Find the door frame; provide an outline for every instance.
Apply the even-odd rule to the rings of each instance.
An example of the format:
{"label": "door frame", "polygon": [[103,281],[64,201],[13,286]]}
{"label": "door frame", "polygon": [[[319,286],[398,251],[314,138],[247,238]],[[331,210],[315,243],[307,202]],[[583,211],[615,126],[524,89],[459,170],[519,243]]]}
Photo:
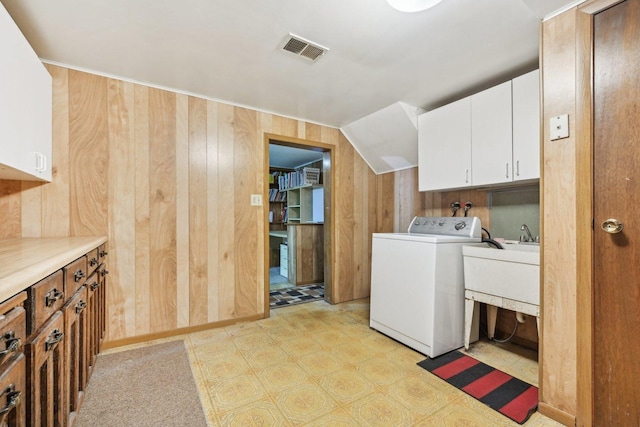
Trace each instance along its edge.
{"label": "door frame", "polygon": [[[269,170],[269,145],[272,143],[280,145],[298,148],[315,150],[319,152],[328,153],[330,160],[327,165],[323,166],[323,175],[328,170],[328,189],[325,187],[325,197],[324,208],[325,214],[324,229],[324,258],[325,294],[330,296],[328,303],[332,303],[331,296],[335,294],[335,284],[333,279],[335,275],[335,249],[333,243],[335,239],[335,217],[333,210],[335,199],[335,146],[325,143],[269,133],[264,133],[264,144],[263,149],[265,178]],[[268,179],[264,179],[263,192],[263,208],[262,213],[264,221],[264,318],[270,317],[269,294],[269,224],[268,220],[269,204],[269,184]],[[325,230],[328,225],[329,231]]]}
{"label": "door frame", "polygon": [[576,338],[577,353],[576,366],[577,403],[576,410],[576,426],[592,426],[594,418],[594,384],[595,380],[594,363],[594,281],[593,260],[594,251],[593,234],[594,229],[593,218],[594,203],[593,194],[593,170],[594,166],[593,151],[593,41],[594,15],[625,0],[590,0],[577,7],[576,24],[576,198],[577,203],[576,210]]}

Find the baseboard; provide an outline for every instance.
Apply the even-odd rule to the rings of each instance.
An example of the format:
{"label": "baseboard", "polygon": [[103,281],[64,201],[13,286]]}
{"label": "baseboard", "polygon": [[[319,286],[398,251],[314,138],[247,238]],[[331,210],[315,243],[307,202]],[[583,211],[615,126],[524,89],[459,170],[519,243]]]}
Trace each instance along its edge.
{"label": "baseboard", "polygon": [[570,427],[574,427],[576,422],[576,418],[572,415],[551,406],[543,402],[539,402],[538,406],[538,410],[541,414],[546,416],[566,426]]}
{"label": "baseboard", "polygon": [[102,348],[104,350],[150,341],[196,332],[223,327],[242,322],[254,321],[259,320],[264,318],[264,315],[252,315],[254,316],[249,316],[204,324],[190,327],[180,328],[168,331],[142,335],[127,338],[104,342]]}

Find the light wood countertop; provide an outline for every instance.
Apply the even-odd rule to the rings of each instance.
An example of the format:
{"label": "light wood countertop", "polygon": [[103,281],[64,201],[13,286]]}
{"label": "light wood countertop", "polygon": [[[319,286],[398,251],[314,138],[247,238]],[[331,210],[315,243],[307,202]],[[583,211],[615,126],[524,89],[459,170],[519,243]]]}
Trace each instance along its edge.
{"label": "light wood countertop", "polygon": [[96,236],[81,237],[29,238],[6,240],[0,241],[0,301],[3,301],[15,295],[107,241],[106,237]]}

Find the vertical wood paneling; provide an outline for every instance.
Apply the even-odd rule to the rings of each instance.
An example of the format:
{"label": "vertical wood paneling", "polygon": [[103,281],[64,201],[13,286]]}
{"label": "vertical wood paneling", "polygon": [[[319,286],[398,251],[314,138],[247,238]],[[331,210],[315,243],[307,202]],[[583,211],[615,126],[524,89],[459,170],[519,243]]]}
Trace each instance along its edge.
{"label": "vertical wood paneling", "polygon": [[337,204],[335,208],[337,217],[336,218],[337,235],[336,237],[337,253],[340,260],[338,264],[335,281],[335,288],[334,303],[345,301],[353,299],[354,289],[355,265],[353,256],[354,234],[354,196],[355,188],[353,167],[354,163],[354,150],[345,137],[341,135],[338,149],[336,165],[336,188],[340,189],[340,193],[336,198]]}
{"label": "vertical wood paneling", "polygon": [[376,176],[376,198],[377,204],[376,211],[377,217],[376,221],[377,223],[376,232],[393,232],[394,228],[395,214],[394,216],[395,196],[395,173],[387,173]]}
{"label": "vertical wood paneling", "polygon": [[235,317],[235,286],[225,285],[231,283],[236,283],[235,270],[235,252],[234,248],[235,236],[234,210],[235,205],[234,148],[234,107],[220,103],[218,108],[218,193],[220,201],[218,205],[218,229],[211,231],[217,233],[219,262],[218,260],[219,306],[220,320],[229,319]]}
{"label": "vertical wood paneling", "polygon": [[0,180],[0,212],[2,215],[2,222],[0,225],[0,239],[11,239],[21,237],[22,227],[21,182],[12,180]]}
{"label": "vertical wood paneling", "polygon": [[177,272],[177,293],[176,297],[177,319],[178,328],[190,326],[190,242],[189,169],[190,162],[189,151],[189,96],[177,93],[176,98],[176,222],[176,262],[178,267]]}
{"label": "vertical wood paneling", "polygon": [[263,306],[256,301],[256,291],[258,284],[263,280],[258,280],[262,272],[257,270],[255,262],[255,255],[258,251],[257,242],[257,235],[263,228],[259,227],[255,219],[255,211],[261,209],[255,206],[250,206],[251,194],[261,194],[257,176],[262,167],[258,153],[262,148],[262,144],[257,145],[256,128],[257,115],[255,111],[237,107],[234,109],[235,139],[234,165],[235,187],[235,207],[234,212],[235,242],[234,246],[237,253],[249,255],[252,259],[246,259],[241,262],[236,261],[235,266],[236,287],[235,300],[235,313],[239,316],[245,316],[259,312],[257,308]]}
{"label": "vertical wood paneling", "polygon": [[576,272],[578,267],[576,263],[576,149],[575,132],[570,132],[569,138],[556,141],[549,141],[549,121],[551,117],[568,113],[570,129],[576,129],[576,13],[575,8],[544,22],[542,28],[542,43],[543,58],[541,70],[543,77],[543,137],[542,142],[544,177],[541,189],[543,203],[541,211],[543,244],[541,255],[541,277],[544,284],[541,291],[542,325],[540,364],[540,400],[544,405],[569,414],[575,414],[577,397],[576,382]]}
{"label": "vertical wood paneling", "polygon": [[[136,279],[135,286],[135,314],[136,320],[135,325],[127,325],[126,333],[112,335],[113,338],[143,334],[150,332],[150,295],[151,291],[150,276],[149,197],[150,192],[149,181],[149,131],[150,127],[149,114],[149,87],[136,85],[135,90],[135,176],[135,205],[136,209],[135,218],[136,227],[135,264]],[[135,332],[131,332],[131,327],[135,327]]]}
{"label": "vertical wood paneling", "polygon": [[[326,218],[333,219],[335,235],[328,234],[336,275],[325,274],[337,284],[336,302],[369,295],[371,232],[380,228],[378,196],[393,199],[393,180],[387,180],[389,193],[380,190],[380,181],[366,165],[339,130],[219,103],[208,101],[48,65],[54,80],[54,184],[40,184],[41,197],[32,197],[17,181],[0,181],[1,238],[19,237],[39,228],[44,235],[108,234],[110,245],[109,342],[138,336],[263,313],[265,292],[264,209],[250,206],[250,194],[262,194],[266,172],[263,140],[265,132],[296,138],[306,138],[333,146],[332,161],[335,174],[332,191],[326,191],[335,203]],[[393,211],[385,221],[393,225]]]}
{"label": "vertical wood paneling", "polygon": [[208,290],[208,266],[207,198],[207,100],[189,97],[189,193],[190,203],[189,207],[190,247],[190,323],[195,324],[207,323],[208,318],[207,312],[208,306],[207,294]]}
{"label": "vertical wood paneling", "polygon": [[42,187],[42,235],[48,237],[64,237],[70,235],[70,205],[69,201],[70,193],[69,136],[69,99],[68,70],[64,68],[46,65],[47,69],[52,76],[53,80],[52,150],[52,182]]}
{"label": "vertical wood paneling", "polygon": [[42,232],[41,212],[42,210],[42,191],[41,191],[43,184],[39,182],[25,181],[21,181],[21,188],[22,221],[22,230],[21,232],[23,237],[42,237]]}
{"label": "vertical wood paneling", "polygon": [[135,325],[135,263],[131,261],[135,259],[135,188],[131,184],[135,179],[135,156],[134,85],[117,80],[108,79],[108,129],[109,133],[108,204],[110,222],[108,235],[110,248],[109,267],[111,274],[109,282],[109,311],[110,327],[119,333],[126,330],[128,325]]}
{"label": "vertical wood paneling", "polygon": [[219,215],[219,211],[218,206],[220,202],[219,193],[218,143],[218,104],[210,100],[207,104],[207,221],[208,252],[207,273],[208,280],[207,287],[207,295],[208,317],[208,322],[217,321],[220,317],[220,302],[219,295],[220,291],[218,278],[219,272],[219,249],[218,245]]}
{"label": "vertical wood paneling", "polygon": [[71,174],[70,203],[71,221],[70,230],[72,236],[89,235],[106,235],[108,227],[107,192],[108,135],[107,122],[107,78],[72,70],[69,73],[69,119],[70,169],[76,172]]}
{"label": "vertical wood paneling", "polygon": [[176,99],[174,93],[150,88],[149,95],[150,142],[149,158],[150,162],[149,195],[150,257],[150,283],[152,287],[150,313],[151,331],[162,331],[175,329],[177,325],[176,304],[177,275],[176,256],[176,173],[175,168],[176,120]]}

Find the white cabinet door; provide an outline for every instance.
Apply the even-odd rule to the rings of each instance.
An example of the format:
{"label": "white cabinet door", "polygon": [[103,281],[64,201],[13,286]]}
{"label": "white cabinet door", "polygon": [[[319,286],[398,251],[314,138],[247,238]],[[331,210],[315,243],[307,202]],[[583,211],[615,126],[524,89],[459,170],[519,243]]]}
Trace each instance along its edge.
{"label": "white cabinet door", "polygon": [[539,69],[516,78],[512,81],[513,101],[513,147],[514,177],[515,181],[521,180],[540,179],[540,108]]}
{"label": "white cabinet door", "polygon": [[419,180],[419,191],[439,190],[468,187],[472,185],[471,175],[471,101],[468,97],[418,116],[418,128]]}
{"label": "white cabinet door", "polygon": [[511,80],[471,96],[472,161],[472,181],[474,186],[487,185],[512,181],[512,118],[511,95]]}
{"label": "white cabinet door", "polygon": [[[52,81],[51,77],[5,9],[0,5],[0,55],[2,62],[0,69],[0,149],[0,178],[30,180],[51,180],[51,171]],[[36,153],[40,153],[40,165],[36,160]]]}

